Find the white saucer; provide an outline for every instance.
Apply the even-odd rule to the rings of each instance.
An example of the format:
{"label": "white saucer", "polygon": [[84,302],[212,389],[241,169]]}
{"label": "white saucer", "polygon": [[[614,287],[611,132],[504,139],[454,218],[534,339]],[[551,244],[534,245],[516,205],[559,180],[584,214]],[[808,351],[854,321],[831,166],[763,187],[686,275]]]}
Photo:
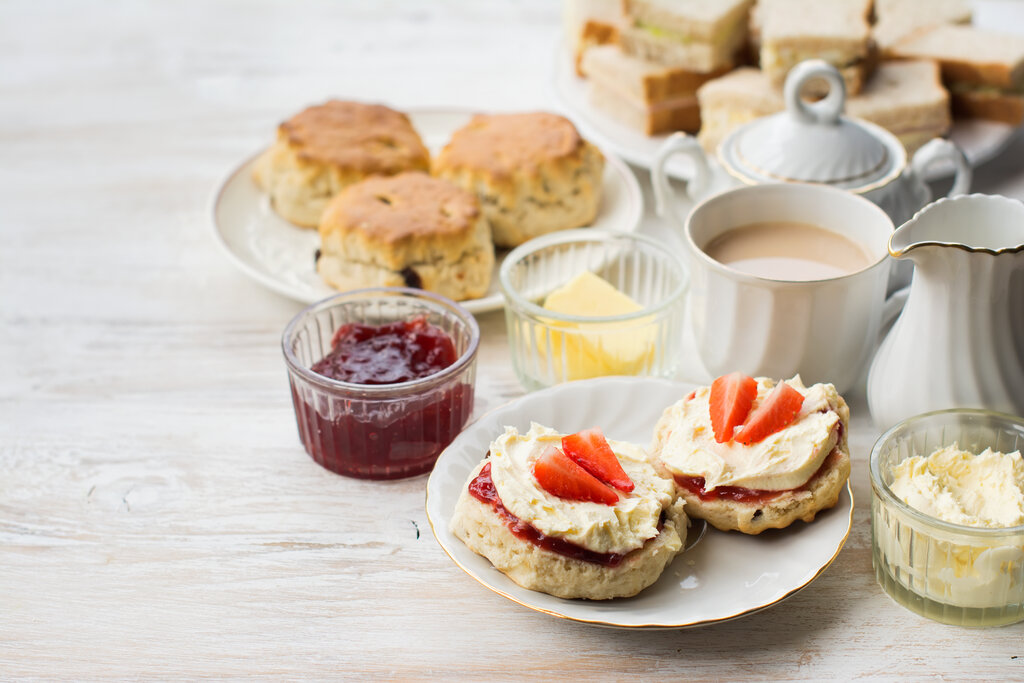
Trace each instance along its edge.
{"label": "white saucer", "polygon": [[629,628],[674,628],[698,626],[736,618],[772,606],[814,581],[835,559],[849,535],[853,511],[852,494],[848,485],[835,508],[821,512],[813,523],[796,522],[788,529],[752,536],[709,529],[700,541],[677,557],[656,583],[634,597],[604,601],[568,600],[521,588],[468,548],[449,531],[449,523],[460,492],[472,468],[485,456],[491,442],[508,424],[524,432],[533,420],[567,433],[599,425],[610,439],[626,440],[649,446],[654,425],[664,408],[688,394],[695,385],[650,378],[610,377],[567,383],[527,395],[486,414],[465,429],[441,455],[427,483],[426,513],[439,544],[458,566],[485,587],[521,605],[557,617],[606,626]]}
{"label": "white saucer", "polygon": [[[270,206],[269,199],[253,182],[251,172],[257,153],[230,172],[214,193],[211,210],[214,230],[218,240],[233,263],[247,275],[267,288],[300,302],[312,303],[337,293],[322,281],[315,269],[315,253],[319,245],[318,231],[296,227],[276,214]],[[604,192],[599,213],[592,227],[629,232],[637,230],[643,211],[642,193],[633,172],[617,157],[605,151]],[[452,132],[466,123],[472,114],[464,111],[440,110],[420,110],[406,113],[432,153],[436,153],[448,140]],[[503,303],[497,282],[497,269],[506,252],[500,251],[490,289],[484,297],[460,302],[470,312],[477,313],[500,309]]]}

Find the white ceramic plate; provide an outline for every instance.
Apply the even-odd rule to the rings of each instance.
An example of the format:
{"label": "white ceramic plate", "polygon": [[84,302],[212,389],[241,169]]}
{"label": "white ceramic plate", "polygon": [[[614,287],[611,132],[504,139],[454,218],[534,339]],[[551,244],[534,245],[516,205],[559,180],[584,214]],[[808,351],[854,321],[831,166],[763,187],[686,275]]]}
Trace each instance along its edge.
{"label": "white ceramic plate", "polygon": [[690,392],[693,385],[652,378],[610,377],[567,383],[524,396],[481,417],[462,432],[440,456],[427,484],[426,512],[437,541],[456,564],[484,586],[524,606],[554,616],[605,626],[632,628],[676,628],[702,625],[739,617],[773,605],[811,583],[836,557],[849,535],[853,510],[852,494],[847,486],[835,508],[821,512],[812,524],[798,522],[787,529],[753,536],[709,530],[698,543],[678,556],[655,584],[634,597],[604,601],[566,600],[522,588],[500,573],[484,558],[473,553],[449,531],[449,523],[459,494],[472,468],[485,456],[491,442],[508,424],[525,432],[532,419],[567,433],[599,425],[609,438],[649,445],[655,424],[663,409]]}
{"label": "white ceramic plate", "polygon": [[[212,203],[212,215],[215,234],[230,258],[244,273],[271,290],[303,303],[312,303],[337,293],[321,280],[315,269],[314,256],[319,244],[318,231],[294,226],[276,214],[270,206],[269,198],[253,183],[251,172],[258,154],[236,167],[216,189]],[[633,172],[615,155],[606,153],[602,205],[592,227],[631,232],[637,230],[643,211],[642,194]],[[432,153],[436,153],[448,140],[452,132],[466,123],[471,116],[469,112],[442,110],[408,111],[410,119]],[[472,313],[501,309],[502,300],[497,281],[497,268],[506,252],[500,251],[489,291],[484,297],[460,302]]]}
{"label": "white ceramic plate", "polygon": [[[650,170],[658,150],[669,134],[648,136],[614,119],[590,104],[586,81],[575,74],[571,58],[564,47],[556,51],[554,89],[558,99],[594,143],[617,154],[630,163]],[[971,165],[976,166],[995,157],[1007,146],[1016,128],[1003,123],[980,120],[959,120],[954,123],[950,137],[964,153]],[[680,156],[668,162],[667,171],[674,177],[684,179],[691,174]],[[927,172],[928,179],[933,180],[951,175],[954,169],[952,165],[935,163]],[[717,166],[717,159],[711,158],[712,165]]]}

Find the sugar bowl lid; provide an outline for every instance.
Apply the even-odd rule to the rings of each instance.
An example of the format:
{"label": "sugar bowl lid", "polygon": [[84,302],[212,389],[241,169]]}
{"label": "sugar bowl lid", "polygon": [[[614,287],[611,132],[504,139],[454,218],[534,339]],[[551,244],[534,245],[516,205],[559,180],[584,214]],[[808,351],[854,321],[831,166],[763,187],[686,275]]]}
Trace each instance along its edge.
{"label": "sugar bowl lid", "polygon": [[[719,150],[720,159],[730,173],[749,183],[784,182],[806,182],[826,184],[849,190],[864,190],[886,183],[901,172],[906,163],[906,153],[898,139],[886,130],[869,122],[842,116],[846,98],[845,82],[835,67],[821,60],[807,60],[794,67],[787,76],[784,88],[785,111],[753,121],[740,127],[724,140]],[[822,79],[828,84],[828,94],[820,101],[810,102],[801,97],[809,81]]]}

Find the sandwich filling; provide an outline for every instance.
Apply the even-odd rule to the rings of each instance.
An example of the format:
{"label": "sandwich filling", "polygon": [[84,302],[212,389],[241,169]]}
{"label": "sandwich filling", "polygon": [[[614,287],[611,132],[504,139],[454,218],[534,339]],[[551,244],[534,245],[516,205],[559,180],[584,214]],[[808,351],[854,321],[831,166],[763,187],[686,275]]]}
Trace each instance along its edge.
{"label": "sandwich filling", "polygon": [[[710,416],[710,387],[702,387],[667,410],[658,429],[662,434],[660,457],[664,465],[691,491],[699,484],[700,493],[706,494],[721,489],[746,489],[756,498],[763,497],[763,492],[783,492],[803,487],[826,466],[829,455],[838,450],[849,415],[848,407],[831,384],[816,384],[808,388],[796,377],[785,382],[804,396],[803,402],[794,422],[756,443],[745,445],[732,440],[720,443],[715,439]],[[771,379],[757,378],[757,392],[752,411],[768,397],[775,385]],[[728,496],[743,501],[743,495]]]}
{"label": "sandwich filling", "polygon": [[650,463],[644,450],[636,445],[612,440],[608,442],[625,472],[636,486],[629,494],[619,493],[618,501],[613,505],[584,501],[573,501],[551,494],[539,485],[534,475],[534,464],[548,446],[560,447],[562,434],[534,422],[524,435],[511,426],[490,445],[489,471],[495,493],[500,503],[509,514],[547,537],[559,539],[594,553],[623,555],[642,547],[646,541],[658,535],[664,509],[672,504],[675,492],[674,481],[660,475]]}

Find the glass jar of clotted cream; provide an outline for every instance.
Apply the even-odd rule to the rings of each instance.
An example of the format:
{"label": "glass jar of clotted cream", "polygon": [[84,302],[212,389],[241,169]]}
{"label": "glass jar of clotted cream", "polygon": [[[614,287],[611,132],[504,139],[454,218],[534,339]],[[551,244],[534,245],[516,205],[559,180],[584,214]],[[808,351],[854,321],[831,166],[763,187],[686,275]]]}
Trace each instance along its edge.
{"label": "glass jar of clotted cream", "polygon": [[[1024,448],[1024,419],[981,410],[956,409],[928,413],[905,420],[880,436],[871,453],[873,563],[877,580],[887,594],[902,606],[939,622],[967,626],[994,626],[1024,621],[1024,471],[1019,452]],[[1001,471],[985,471],[998,466]]]}

